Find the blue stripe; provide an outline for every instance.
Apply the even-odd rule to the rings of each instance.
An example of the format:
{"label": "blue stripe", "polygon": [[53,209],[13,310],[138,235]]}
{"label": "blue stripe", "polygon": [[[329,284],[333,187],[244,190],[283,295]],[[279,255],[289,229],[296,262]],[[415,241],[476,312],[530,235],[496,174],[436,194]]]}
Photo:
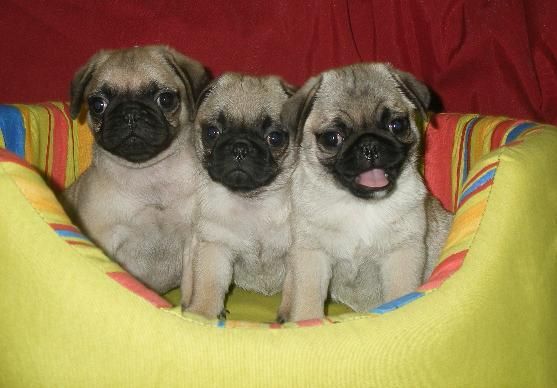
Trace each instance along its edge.
{"label": "blue stripe", "polygon": [[219,320],[217,323],[217,327],[222,328],[224,328],[226,323],[226,321],[224,320]]}
{"label": "blue stripe", "polygon": [[478,120],[479,116],[474,118],[467,124],[465,132],[465,137],[463,147],[463,166],[461,178],[461,184],[463,184],[468,176],[469,152],[469,145],[472,129],[475,124]]}
{"label": "blue stripe", "polygon": [[382,314],[399,308],[423,296],[425,293],[417,292],[413,292],[399,298],[384,304],[371,310],[371,314],[372,313]]}
{"label": "blue stripe", "polygon": [[7,105],[0,105],[0,130],[3,136],[6,149],[14,153],[22,158],[24,157],[25,141],[25,130],[22,117],[20,111],[15,107]]}
{"label": "blue stripe", "polygon": [[496,170],[496,168],[492,168],[494,169],[489,170],[481,176],[467,189],[461,194],[460,199],[460,203],[469,195],[476,189],[484,184],[490,180],[492,180],[495,174]]}
{"label": "blue stripe", "polygon": [[505,144],[509,144],[513,141],[525,131],[530,128],[534,127],[537,123],[529,122],[525,122],[521,124],[512,129],[507,136],[507,138]]}
{"label": "blue stripe", "polygon": [[77,238],[86,239],[82,234],[75,232],[67,230],[56,230],[56,233],[61,237],[70,237]]}

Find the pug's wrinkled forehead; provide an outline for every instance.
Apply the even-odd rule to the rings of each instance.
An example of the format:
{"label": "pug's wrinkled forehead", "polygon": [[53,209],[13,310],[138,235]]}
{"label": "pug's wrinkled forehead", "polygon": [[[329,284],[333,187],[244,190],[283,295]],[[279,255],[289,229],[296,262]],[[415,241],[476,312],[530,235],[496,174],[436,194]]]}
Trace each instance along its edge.
{"label": "pug's wrinkled forehead", "polygon": [[415,115],[424,114],[429,101],[429,92],[425,86],[414,79],[411,75],[394,69],[389,65],[381,63],[357,64],[338,69],[333,69],[322,74],[319,87],[314,96],[312,112],[308,118],[310,128],[316,130],[325,123],[333,121],[340,121],[351,127],[360,127],[370,125],[374,122],[380,121],[387,111],[392,114],[407,115],[413,120]]}
{"label": "pug's wrinkled forehead", "polygon": [[116,95],[123,95],[132,96],[137,93],[142,94],[147,90],[151,92],[156,89],[160,92],[169,89],[177,95],[180,101],[184,102],[191,116],[194,104],[198,96],[210,79],[210,75],[202,64],[181,54],[172,48],[165,46],[147,46],[113,50],[101,50],[91,57],[88,62],[77,71],[70,85],[70,113],[73,119],[78,117],[84,100],[94,94],[107,100]]}
{"label": "pug's wrinkled forehead", "polygon": [[260,77],[234,73],[226,73],[219,77],[203,92],[198,102],[199,110],[199,117],[206,119],[216,119],[220,116],[232,120],[241,120],[245,126],[267,117],[278,120],[282,106],[289,96],[280,78],[274,76]]}
{"label": "pug's wrinkled forehead", "polygon": [[128,49],[112,55],[102,56],[96,64],[95,69],[95,76],[88,86],[86,92],[104,91],[113,93],[113,94],[125,92],[136,92],[153,86],[164,87],[176,87],[182,84],[182,80],[177,72],[169,71],[169,64],[162,52],[151,50]]}

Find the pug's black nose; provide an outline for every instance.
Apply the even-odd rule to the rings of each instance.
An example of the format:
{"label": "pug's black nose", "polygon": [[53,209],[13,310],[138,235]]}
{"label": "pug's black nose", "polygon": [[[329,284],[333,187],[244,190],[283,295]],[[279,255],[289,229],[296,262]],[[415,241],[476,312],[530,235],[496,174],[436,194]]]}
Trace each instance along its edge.
{"label": "pug's black nose", "polygon": [[133,109],[128,109],[123,112],[123,118],[125,123],[127,123],[128,127],[131,128],[135,126],[141,110],[132,108]]}
{"label": "pug's black nose", "polygon": [[374,160],[378,159],[379,155],[379,153],[376,145],[372,143],[365,143],[360,146],[360,152],[366,160]]}
{"label": "pug's black nose", "polygon": [[248,155],[250,146],[246,141],[238,141],[233,144],[232,149],[232,153],[234,157],[237,161],[241,161],[242,160]]}

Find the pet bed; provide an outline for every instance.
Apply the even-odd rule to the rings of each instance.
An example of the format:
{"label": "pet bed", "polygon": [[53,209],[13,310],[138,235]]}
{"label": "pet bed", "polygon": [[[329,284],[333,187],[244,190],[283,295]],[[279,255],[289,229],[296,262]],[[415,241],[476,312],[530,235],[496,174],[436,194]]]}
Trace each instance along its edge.
{"label": "pet bed", "polygon": [[528,121],[465,114],[433,114],[426,126],[426,152],[424,172],[429,187],[456,216],[439,263],[429,280],[414,292],[364,314],[352,313],[342,306],[330,305],[326,319],[283,324],[272,323],[280,297],[264,297],[235,289],[228,299],[229,320],[208,320],[192,314],[181,315],[178,290],[162,297],[152,292],[110,260],[74,226],[63,211],[54,194],[73,182],[90,163],[91,134],[83,121],[71,121],[67,104],[54,102],[34,105],[0,105],[0,183],[0,386],[12,387],[45,386],[124,386],[143,387],[166,386],[336,386],[557,386],[555,367],[557,360],[557,191],[557,128]]}

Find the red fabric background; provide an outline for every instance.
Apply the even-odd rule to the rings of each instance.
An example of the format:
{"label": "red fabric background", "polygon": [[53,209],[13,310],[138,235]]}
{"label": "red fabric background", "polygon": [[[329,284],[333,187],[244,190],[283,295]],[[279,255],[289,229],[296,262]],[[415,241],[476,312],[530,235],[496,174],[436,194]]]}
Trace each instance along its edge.
{"label": "red fabric background", "polygon": [[63,100],[68,98],[68,86],[74,72],[98,49],[157,43],[168,44],[206,64],[216,75],[227,70],[243,71],[257,74],[276,73],[295,84],[300,84],[309,76],[327,68],[359,61],[387,61],[418,76],[441,96],[446,111],[497,114],[557,123],[557,1],[497,0],[450,0],[428,1],[385,0],[377,1],[353,0],[288,0],[284,1],[240,0],[143,1],[119,0],[92,2],[79,2],[67,0],[0,0],[0,102],[37,102],[51,99]]}

